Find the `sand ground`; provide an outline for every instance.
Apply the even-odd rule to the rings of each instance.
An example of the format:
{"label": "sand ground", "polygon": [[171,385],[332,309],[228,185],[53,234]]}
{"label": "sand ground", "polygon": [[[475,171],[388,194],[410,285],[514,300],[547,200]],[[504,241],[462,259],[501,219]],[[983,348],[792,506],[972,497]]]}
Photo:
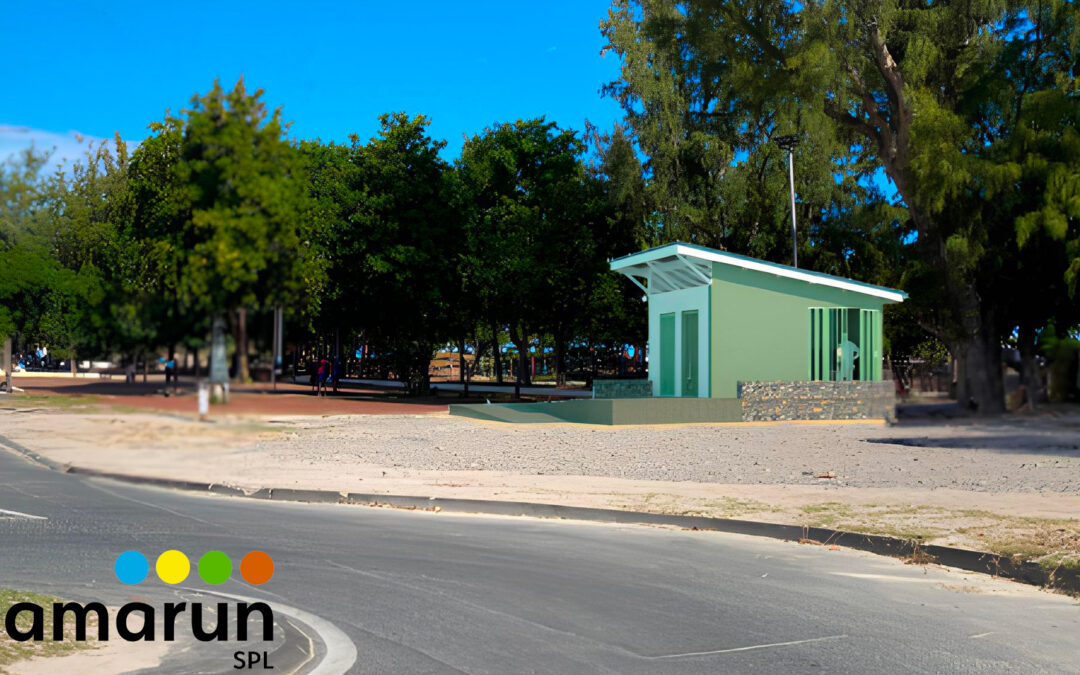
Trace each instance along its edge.
{"label": "sand ground", "polygon": [[880,533],[1021,556],[1050,563],[1080,559],[1080,414],[1022,417],[991,422],[831,423],[766,423],[649,427],[604,427],[580,425],[511,425],[479,422],[438,413],[407,415],[252,415],[220,417],[207,424],[176,414],[85,409],[20,408],[0,407],[0,434],[57,461],[105,471],[221,483],[248,489],[292,487],[352,492],[511,500],[741,518]]}

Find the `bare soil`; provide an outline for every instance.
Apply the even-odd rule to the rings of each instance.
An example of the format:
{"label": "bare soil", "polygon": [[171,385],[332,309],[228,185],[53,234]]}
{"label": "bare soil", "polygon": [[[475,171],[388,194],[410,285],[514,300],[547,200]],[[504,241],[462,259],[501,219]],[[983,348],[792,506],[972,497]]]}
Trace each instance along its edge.
{"label": "bare soil", "polygon": [[254,490],[264,487],[291,487],[351,492],[530,501],[748,519],[878,533],[1041,560],[1047,566],[1080,564],[1080,413],[1065,412],[984,422],[915,420],[888,427],[881,423],[772,423],[631,427],[572,425],[510,425],[478,422],[442,414],[332,415],[216,415],[212,424],[175,414],[103,411],[94,407],[19,407],[0,400],[0,434],[55,460],[111,472],[213,482]]}

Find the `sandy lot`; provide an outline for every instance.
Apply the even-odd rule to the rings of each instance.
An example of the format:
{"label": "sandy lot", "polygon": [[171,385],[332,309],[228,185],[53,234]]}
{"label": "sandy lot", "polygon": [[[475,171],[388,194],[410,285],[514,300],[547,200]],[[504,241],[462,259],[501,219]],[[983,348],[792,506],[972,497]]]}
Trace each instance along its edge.
{"label": "sandy lot", "polygon": [[980,423],[766,423],[659,427],[599,427],[579,425],[508,425],[478,422],[444,415],[286,416],[234,417],[203,425],[178,415],[0,410],[0,434],[55,460],[108,471],[214,482],[247,488],[290,487],[373,493],[519,500],[745,518],[876,532],[1050,560],[1080,554],[1080,415],[1041,416]]}

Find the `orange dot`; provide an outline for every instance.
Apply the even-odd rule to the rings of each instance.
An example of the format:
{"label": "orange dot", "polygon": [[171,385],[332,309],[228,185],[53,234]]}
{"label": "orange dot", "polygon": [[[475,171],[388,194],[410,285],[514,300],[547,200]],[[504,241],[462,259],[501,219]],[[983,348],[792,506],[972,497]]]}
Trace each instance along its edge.
{"label": "orange dot", "polygon": [[260,585],[266,583],[274,575],[274,564],[272,558],[264,552],[260,551],[252,551],[243,557],[240,568],[242,577],[249,583],[255,585]]}

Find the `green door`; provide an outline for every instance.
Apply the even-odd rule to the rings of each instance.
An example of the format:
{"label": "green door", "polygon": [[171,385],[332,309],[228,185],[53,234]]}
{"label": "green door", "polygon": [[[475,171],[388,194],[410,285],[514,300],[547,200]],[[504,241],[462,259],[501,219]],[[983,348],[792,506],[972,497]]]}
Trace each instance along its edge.
{"label": "green door", "polygon": [[660,343],[659,347],[660,357],[660,396],[675,396],[675,313],[660,315]]}
{"label": "green door", "polygon": [[682,311],[682,397],[698,397],[699,370],[698,318],[698,311]]}

